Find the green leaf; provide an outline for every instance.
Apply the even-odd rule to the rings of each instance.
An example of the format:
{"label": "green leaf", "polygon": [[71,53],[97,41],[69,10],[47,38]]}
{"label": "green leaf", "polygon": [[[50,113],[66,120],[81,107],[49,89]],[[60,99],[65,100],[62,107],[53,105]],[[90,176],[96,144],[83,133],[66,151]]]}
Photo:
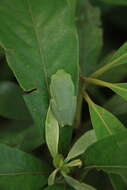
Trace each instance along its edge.
{"label": "green leaf", "polygon": [[22,97],[23,92],[22,91],[17,85],[12,82],[6,82],[2,81],[4,82],[0,82],[0,114],[1,116],[13,119],[20,120],[31,120],[31,117],[26,106],[24,101]]}
{"label": "green leaf", "polygon": [[87,132],[78,139],[69,152],[66,159],[68,161],[84,153],[89,146],[95,142],[96,142],[97,138],[96,140],[95,131],[93,130],[91,130]]}
{"label": "green leaf", "polygon": [[[96,134],[98,139],[103,139],[105,136],[109,136],[113,134],[116,134],[123,131],[124,130],[126,130],[120,121],[113,115],[105,109],[95,104],[91,101],[89,101],[89,106],[91,118],[94,129],[95,127]],[[112,175],[111,177],[111,175],[109,176],[111,181],[113,181],[116,186],[118,186],[117,183],[115,184],[116,181],[115,176]],[[120,179],[119,180],[121,181],[121,185],[123,185],[124,186],[125,184],[122,180],[120,176],[119,175]],[[118,179],[118,176],[117,177]]]}
{"label": "green leaf", "polygon": [[50,2],[50,3],[46,0],[40,1],[42,0],[33,1],[35,0],[26,0],[22,1],[18,0],[2,0],[0,4],[0,22],[4,24],[2,24],[2,29],[0,32],[0,43],[6,51],[6,55],[8,63],[10,67],[13,71],[20,85],[29,94],[24,97],[28,107],[36,123],[41,139],[44,128],[44,124],[47,111],[49,104],[49,89],[50,79],[53,74],[59,69],[63,69],[71,75],[76,89],[78,89],[78,79],[79,75],[78,64],[78,41],[76,29],[74,20],[75,18],[73,14],[70,6],[68,5],[67,0],[55,0]]}
{"label": "green leaf", "polygon": [[14,147],[18,148],[25,151],[31,151],[37,147],[41,144],[42,144],[42,140],[41,142],[39,137],[38,139],[38,133],[37,135],[36,127],[29,122],[19,121],[9,121],[11,120],[7,121],[0,126],[0,143],[1,143]]}
{"label": "green leaf", "polygon": [[[99,8],[92,6],[88,0],[85,1],[85,2],[80,5],[79,4],[78,15],[78,28],[79,32],[80,48],[80,56],[81,72],[86,75],[88,75],[97,69],[98,64],[100,55],[101,53],[103,42],[102,34],[103,36],[103,34],[101,26],[101,19],[100,12]],[[80,1],[79,2],[80,4]]]}
{"label": "green leaf", "polygon": [[75,88],[70,74],[65,72],[64,70],[59,70],[55,73],[57,74],[52,75],[51,80],[50,90],[51,96],[51,101],[50,99],[51,104],[51,108],[60,126],[71,125],[73,124],[74,116],[75,116],[76,104]]}
{"label": "green leaf", "polygon": [[62,153],[67,155],[68,151],[69,151],[72,137],[73,130],[73,126],[68,126],[70,127],[66,126],[65,127],[61,127],[60,130],[59,146],[59,147],[62,152]]}
{"label": "green leaf", "polygon": [[110,180],[113,186],[114,190],[126,190],[127,184],[126,185],[123,181],[123,179],[120,175],[114,174],[109,174]]}
{"label": "green leaf", "polygon": [[48,185],[53,185],[54,184],[56,175],[58,171],[58,169],[55,169],[50,175],[48,179]]}
{"label": "green leaf", "polygon": [[65,185],[55,184],[56,185],[49,186],[43,190],[73,190],[73,189],[66,186]]}
{"label": "green leaf", "polygon": [[4,50],[0,45],[0,56],[2,56],[6,53],[4,53]]}
{"label": "green leaf", "polygon": [[127,5],[127,1],[125,0],[101,0],[102,2],[107,3],[114,5]]}
{"label": "green leaf", "polygon": [[94,190],[96,189],[91,186],[84,183],[81,183],[73,178],[65,174],[63,174],[64,177],[67,183],[71,186],[76,190]]}
{"label": "green leaf", "polygon": [[92,124],[95,130],[96,136],[97,134],[97,139],[101,139],[107,136],[112,135],[116,133],[118,133],[122,131],[125,131],[126,130],[124,126],[115,116],[105,109],[100,106],[97,105],[91,101],[89,104],[90,115],[91,117]]}
{"label": "green leaf", "polygon": [[33,190],[37,190],[42,187],[47,183],[47,176],[49,172],[49,168],[46,163],[41,160],[41,161],[38,159],[27,153],[26,153],[14,148],[11,148],[3,144],[0,144],[0,189],[9,190],[19,189],[20,190],[29,189]]}
{"label": "green leaf", "polygon": [[50,105],[47,113],[47,114],[45,126],[46,144],[47,143],[49,150],[53,158],[55,158],[57,156],[58,152],[59,135],[59,127],[58,123],[53,114],[50,108]]}
{"label": "green leaf", "polygon": [[110,173],[114,173],[122,175],[127,175],[127,135],[127,131],[124,131],[124,132],[113,135],[105,138],[97,142],[92,145],[86,150],[85,154],[83,154],[82,159],[86,165],[87,167],[85,168],[96,168],[99,170],[103,170],[106,172]]}
{"label": "green leaf", "polygon": [[126,114],[127,112],[127,104],[126,100],[125,102],[123,98],[115,94],[116,95],[114,95],[105,103],[104,107],[109,110],[114,114],[119,115]]}
{"label": "green leaf", "polygon": [[115,83],[117,84],[112,84],[110,88],[116,93],[126,100],[127,102],[127,83]]}
{"label": "green leaf", "polygon": [[116,52],[109,60],[108,58],[107,64],[106,64],[92,74],[91,77],[95,78],[98,77],[109,70],[118,66],[120,66],[127,63],[127,43],[124,43]]}

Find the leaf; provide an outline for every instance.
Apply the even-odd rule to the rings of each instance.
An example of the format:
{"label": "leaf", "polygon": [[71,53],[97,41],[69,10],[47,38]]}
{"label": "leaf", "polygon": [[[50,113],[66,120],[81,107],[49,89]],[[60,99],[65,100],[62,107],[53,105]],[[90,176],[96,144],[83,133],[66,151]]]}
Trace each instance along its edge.
{"label": "leaf", "polygon": [[125,0],[100,0],[106,3],[108,3],[114,5],[127,5],[127,1]]}
{"label": "leaf", "polygon": [[20,190],[29,189],[33,190],[37,190],[42,187],[47,183],[47,176],[49,172],[49,168],[46,163],[41,160],[41,161],[27,153],[26,153],[14,148],[12,148],[3,144],[0,144],[0,189],[9,190],[19,189]]}
{"label": "leaf", "polygon": [[105,109],[100,106],[97,105],[91,101],[89,104],[89,107],[91,119],[93,127],[94,127],[97,138],[97,139],[101,139],[107,136],[112,135],[116,133],[118,133],[122,131],[126,131],[126,130],[123,124],[113,115]]}
{"label": "leaf", "polygon": [[123,131],[125,132],[118,133],[118,134],[107,137],[97,142],[92,145],[86,150],[85,154],[83,154],[82,159],[86,165],[86,168],[96,168],[99,170],[104,170],[105,172],[118,174],[123,175],[127,175],[127,148],[126,150],[127,144],[127,131]]}
{"label": "leaf", "polygon": [[58,171],[58,169],[55,169],[50,175],[48,179],[48,185],[53,185],[54,184],[56,175]]}
{"label": "leaf", "polygon": [[63,70],[59,70],[55,73],[57,74],[52,75],[50,88],[51,98],[50,103],[51,101],[51,108],[60,126],[71,125],[73,124],[74,117],[75,115],[76,105],[76,101],[75,90],[73,82],[69,73],[67,73]]}
{"label": "leaf", "polygon": [[87,0],[86,1],[82,3],[79,0],[78,2],[79,6],[78,11],[78,26],[80,45],[80,58],[81,72],[86,75],[88,75],[95,71],[97,68],[103,44],[103,37],[102,39],[103,32],[101,26],[101,17],[99,8],[97,7],[92,6],[90,2]]}
{"label": "leaf", "polygon": [[98,77],[109,70],[118,66],[120,66],[127,63],[127,43],[124,43],[116,52],[109,60],[108,58],[107,64],[106,64],[99,69],[93,73],[92,72],[91,77],[95,78]]}
{"label": "leaf", "polygon": [[22,97],[23,92],[22,91],[17,85],[12,82],[2,81],[4,82],[0,82],[0,114],[1,116],[13,119],[20,120],[31,120],[31,117],[26,106],[24,101]]}
{"label": "leaf", "polygon": [[118,83],[116,84],[112,84],[110,88],[116,93],[122,97],[123,98],[125,98],[123,99],[127,101],[127,83]]}
{"label": "leaf", "polygon": [[66,186],[65,185],[55,184],[56,185],[49,186],[43,190],[73,190],[73,189]]}
{"label": "leaf", "polygon": [[36,127],[29,122],[19,121],[10,121],[10,120],[0,126],[0,143],[1,143],[14,147],[18,148],[24,151],[31,151],[37,147],[42,143],[38,137],[38,135],[36,131]]}
{"label": "leaf", "polygon": [[89,146],[95,142],[96,142],[96,140],[95,131],[93,130],[91,130],[87,132],[78,139],[69,152],[67,156],[66,161],[68,161],[84,153]]}
{"label": "leaf", "polygon": [[108,175],[110,176],[110,180],[113,186],[114,190],[126,190],[127,184],[124,183],[122,177],[119,175],[113,174]]}
{"label": "leaf", "polygon": [[45,126],[46,144],[47,143],[49,150],[53,158],[55,158],[57,156],[58,152],[59,135],[59,127],[58,123],[53,114],[50,108],[49,106],[49,108],[47,114]]}
{"label": "leaf", "polygon": [[2,56],[6,53],[4,53],[4,50],[0,45],[0,56]]}
{"label": "leaf", "polygon": [[76,29],[74,21],[74,16],[72,13],[71,9],[66,0],[61,1],[57,0],[51,1],[50,3],[46,0],[40,1],[42,0],[33,1],[35,0],[26,0],[22,1],[18,0],[1,0],[0,7],[0,22],[4,24],[2,24],[2,28],[0,32],[0,43],[6,51],[6,55],[8,63],[10,67],[13,71],[20,85],[28,94],[24,97],[27,105],[36,123],[38,132],[40,135],[41,140],[44,129],[44,124],[47,111],[49,104],[49,89],[50,79],[53,74],[59,69],[63,69],[71,75],[76,89],[78,89],[78,79],[79,75],[78,64],[78,41]]}
{"label": "leaf", "polygon": [[84,183],[81,183],[73,178],[65,174],[63,174],[64,177],[67,183],[75,189],[78,190],[94,190],[96,189],[91,186]]}
{"label": "leaf", "polygon": [[[123,131],[123,130],[127,131],[126,130],[121,122],[113,115],[105,109],[95,104],[91,101],[89,101],[89,106],[91,118],[93,127],[94,127],[96,132],[97,138],[98,139],[102,139],[107,136],[109,136],[113,134],[116,134]],[[116,180],[114,175],[111,175],[109,176],[111,181],[114,181],[114,184],[117,186],[117,183],[115,184]],[[121,178],[119,180],[121,181],[121,185],[125,185]]]}
{"label": "leaf", "polygon": [[114,95],[105,103],[104,107],[109,110],[114,114],[119,115],[126,114],[127,112],[127,102],[123,100],[123,98],[115,94],[116,95]]}
{"label": "leaf", "polygon": [[67,155],[68,151],[69,151],[72,137],[73,130],[73,126],[68,126],[70,127],[66,126],[61,128],[60,129],[60,134],[59,143],[59,147],[62,152],[62,153]]}

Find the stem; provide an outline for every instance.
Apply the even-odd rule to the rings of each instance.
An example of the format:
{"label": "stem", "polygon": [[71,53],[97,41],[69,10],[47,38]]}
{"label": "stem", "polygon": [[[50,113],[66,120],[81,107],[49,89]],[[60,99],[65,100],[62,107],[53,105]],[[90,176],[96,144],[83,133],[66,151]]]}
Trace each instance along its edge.
{"label": "stem", "polygon": [[84,98],[89,105],[93,104],[93,102],[89,96],[86,91],[83,93]]}
{"label": "stem", "polygon": [[108,88],[112,87],[112,83],[107,82],[100,80],[92,78],[86,77],[82,77],[82,79],[88,83],[89,83],[101,86],[106,87],[110,87]]}
{"label": "stem", "polygon": [[79,129],[81,125],[81,116],[82,102],[83,101],[82,92],[84,88],[84,84],[82,80],[81,80],[79,88],[78,96],[77,101],[77,107],[75,121],[75,125],[77,129]]}

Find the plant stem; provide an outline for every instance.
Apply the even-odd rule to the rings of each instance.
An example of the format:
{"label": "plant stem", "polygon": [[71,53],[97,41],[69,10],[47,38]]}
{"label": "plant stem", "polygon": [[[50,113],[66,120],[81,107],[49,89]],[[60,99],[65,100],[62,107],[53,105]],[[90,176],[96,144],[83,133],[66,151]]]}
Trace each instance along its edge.
{"label": "plant stem", "polygon": [[111,83],[100,80],[92,78],[86,77],[82,77],[82,79],[88,83],[89,83],[101,86],[105,87],[109,87],[109,88],[113,86],[113,84]]}
{"label": "plant stem", "polygon": [[83,101],[82,92],[84,88],[84,84],[82,80],[81,80],[79,85],[79,89],[77,101],[77,108],[76,112],[75,123],[76,129],[80,129],[81,123],[81,116],[82,102]]}
{"label": "plant stem", "polygon": [[89,96],[86,91],[83,93],[83,96],[86,101],[89,105],[92,104],[93,104],[93,102]]}

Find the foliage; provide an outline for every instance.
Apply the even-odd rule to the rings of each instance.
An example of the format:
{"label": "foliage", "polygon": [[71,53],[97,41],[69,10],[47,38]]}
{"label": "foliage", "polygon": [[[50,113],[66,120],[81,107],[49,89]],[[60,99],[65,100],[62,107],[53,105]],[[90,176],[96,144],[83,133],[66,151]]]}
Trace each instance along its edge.
{"label": "foliage", "polygon": [[[124,20],[127,15],[127,1],[125,0],[56,0],[49,1],[45,0],[1,0],[0,5],[0,62],[1,66],[0,73],[0,189],[3,190],[75,190],[126,190],[127,186],[127,120],[126,116],[127,112],[127,83],[126,79],[127,71],[127,40],[126,35],[127,29],[127,25]],[[119,17],[115,14],[118,10]],[[111,29],[113,35],[111,39]]]}

